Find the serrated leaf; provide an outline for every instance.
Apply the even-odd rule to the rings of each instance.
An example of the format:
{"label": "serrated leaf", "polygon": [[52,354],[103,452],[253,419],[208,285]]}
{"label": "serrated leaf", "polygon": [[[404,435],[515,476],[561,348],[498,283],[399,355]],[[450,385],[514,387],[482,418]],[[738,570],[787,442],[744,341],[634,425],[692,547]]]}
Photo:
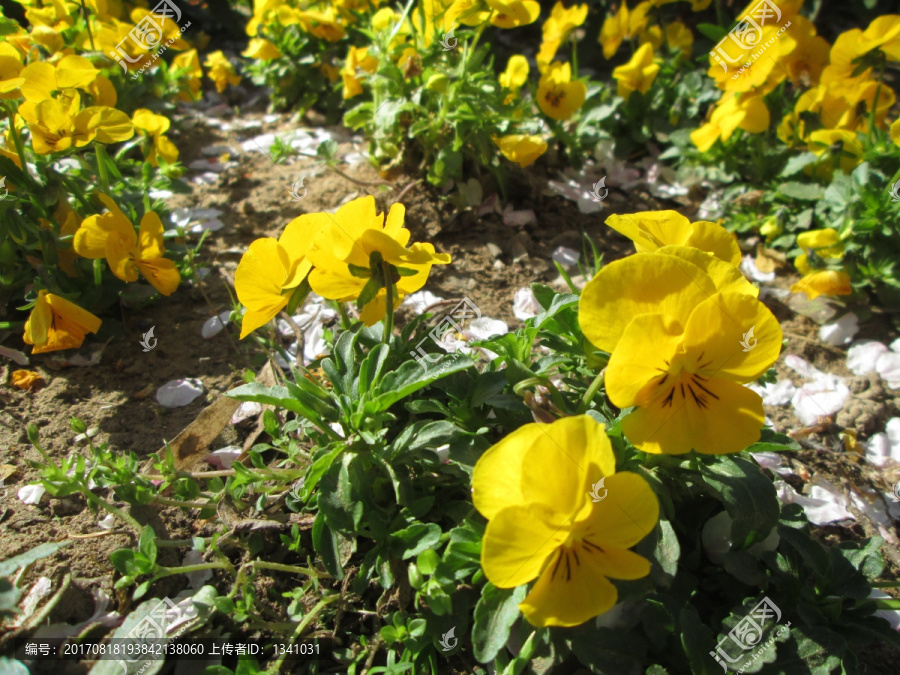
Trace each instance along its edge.
{"label": "serrated leaf", "polygon": [[0,576],[9,576],[21,568],[31,564],[36,561],[54,554],[59,550],[73,543],[73,540],[65,540],[57,542],[47,542],[39,545],[21,554],[0,562]]}

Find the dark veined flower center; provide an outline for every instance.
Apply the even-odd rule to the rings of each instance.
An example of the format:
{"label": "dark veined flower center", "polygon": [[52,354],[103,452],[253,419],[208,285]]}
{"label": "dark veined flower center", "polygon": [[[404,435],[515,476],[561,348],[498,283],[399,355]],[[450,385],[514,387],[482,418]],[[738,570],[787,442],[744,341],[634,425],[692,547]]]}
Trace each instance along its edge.
{"label": "dark veined flower center", "polygon": [[551,581],[555,580],[557,574],[567,582],[571,580],[573,572],[582,564],[582,556],[605,552],[603,548],[597,545],[585,537],[575,541],[570,545],[561,546],[557,551],[557,556],[551,570]]}
{"label": "dark veined flower center", "polygon": [[[661,368],[655,368],[662,373],[657,386],[665,392],[661,402],[662,407],[673,407],[678,401],[679,396],[685,402],[689,402],[701,409],[707,409],[710,398],[717,400],[720,398],[710,388],[709,378],[701,375],[697,372],[709,366],[712,360],[701,363],[706,352],[702,351],[696,360],[696,366],[692,368],[680,368],[676,374]],[[665,360],[666,366],[670,365],[669,361]]]}

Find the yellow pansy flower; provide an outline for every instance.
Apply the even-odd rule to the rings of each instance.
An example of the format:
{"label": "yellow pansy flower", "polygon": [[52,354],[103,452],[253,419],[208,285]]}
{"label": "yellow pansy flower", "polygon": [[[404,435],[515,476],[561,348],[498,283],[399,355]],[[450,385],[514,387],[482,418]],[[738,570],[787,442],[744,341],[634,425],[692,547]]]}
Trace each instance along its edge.
{"label": "yellow pansy flower", "polygon": [[487,4],[486,0],[454,0],[446,13],[444,21],[446,25],[456,25],[457,23],[469,26],[478,26],[488,21],[491,14],[491,9]]}
{"label": "yellow pansy flower", "polygon": [[891,125],[890,130],[890,134],[892,139],[895,144],[900,145],[900,118]]}
{"label": "yellow pansy flower", "polygon": [[792,83],[808,87],[818,85],[823,70],[829,59],[830,46],[823,38],[817,35],[814,24],[804,17],[798,16],[792,20],[792,24],[776,43],[778,50],[778,59]]}
{"label": "yellow pansy flower", "polygon": [[32,136],[32,146],[35,152],[42,155],[65,151],[71,147],[82,147],[94,141],[106,144],[128,140],[133,136],[134,130],[130,120],[126,114],[114,108],[99,106],[90,107],[80,111],[80,97],[75,89],[63,91],[56,99],[45,99],[38,102],[26,101],[19,106],[18,112],[27,124]]}
{"label": "yellow pansy flower", "polygon": [[282,57],[282,52],[270,41],[263,38],[252,38],[249,43],[248,46],[242,54],[245,57],[267,61]]}
{"label": "yellow pansy flower", "polygon": [[235,289],[239,300],[246,310],[242,320],[241,339],[253,331],[272,320],[288,303],[292,294],[307,278],[312,266],[306,255],[315,238],[323,227],[322,214],[305,214],[293,220],[286,226],[279,239],[265,238],[255,240],[242,257],[235,275]]}
{"label": "yellow pansy flower", "polygon": [[708,122],[690,134],[691,140],[702,153],[709,150],[717,140],[727,141],[738,128],[751,133],[761,133],[768,129],[770,121],[769,111],[761,96],[738,96],[733,94],[724,96],[713,110]]}
{"label": "yellow pansy flower", "polygon": [[433,264],[450,264],[450,254],[436,253],[431,243],[416,243],[409,246],[410,231],[403,226],[405,210],[403,204],[393,204],[385,220],[384,214],[377,214],[375,200],[371,195],[353,200],[339,209],[336,214],[314,214],[323,228],[307,255],[314,267],[308,278],[313,291],[326,298],[343,302],[355,300],[361,305],[361,319],[368,325],[372,325],[385,316],[386,304],[386,286],[389,282],[396,287],[394,302],[395,306],[403,296],[421,289],[425,283]]}
{"label": "yellow pansy flower", "polygon": [[132,121],[136,129],[144,136],[152,142],[143,148],[145,157],[153,166],[158,166],[158,157],[162,157],[165,162],[172,163],[178,161],[179,153],[177,148],[165,134],[170,126],[170,121],[166,116],[158,115],[147,109],[142,108],[135,111]]}
{"label": "yellow pansy flower", "polygon": [[645,30],[648,22],[647,14],[652,6],[651,2],[642,2],[632,10],[628,9],[627,2],[623,0],[616,14],[607,17],[602,25],[599,40],[602,46],[604,57],[609,60],[614,56],[623,40],[633,38]]}
{"label": "yellow pansy flower", "polygon": [[568,62],[564,63],[554,62],[547,67],[540,79],[537,92],[537,103],[542,112],[552,119],[559,120],[569,120],[583,104],[586,97],[586,87],[584,83],[571,80],[571,67]]}
{"label": "yellow pansy flower", "polygon": [[428,49],[434,42],[453,29],[455,25],[454,13],[450,11],[453,4],[452,0],[420,0],[412,13],[412,22],[422,39],[422,45]]}
{"label": "yellow pansy flower", "polygon": [[73,303],[57,295],[41,290],[29,317],[25,322],[23,340],[26,344],[33,345],[32,353],[36,354],[65,349],[81,347],[87,332],[96,333],[101,325],[101,319]]}
{"label": "yellow pansy flower", "polygon": [[882,15],[874,19],[862,34],[863,43],[870,49],[879,49],[884,52],[889,61],[900,61],[900,15],[891,14],[889,15]]}
{"label": "yellow pansy flower", "polygon": [[111,270],[116,277],[127,282],[138,281],[139,271],[157,291],[167,296],[173,293],[180,283],[180,275],[173,261],[164,258],[163,226],[158,215],[152,211],[147,212],[141,220],[139,232],[135,233],[133,224],[108,195],[100,193],[99,198],[110,210],[105,214],[86,217],[75,235],[73,245],[76,252],[83,257],[91,259],[106,258]]}
{"label": "yellow pansy flower", "polygon": [[520,135],[516,134],[492,138],[493,142],[497,145],[504,157],[524,168],[532,164],[547,151],[548,144],[538,135]]}
{"label": "yellow pansy flower", "polygon": [[305,31],[321,39],[331,42],[336,42],[344,38],[346,32],[344,26],[339,23],[337,15],[333,8],[329,7],[323,11],[316,10],[294,11],[296,18]]}
{"label": "yellow pansy flower", "polygon": [[558,0],[551,10],[551,14],[545,21],[542,27],[542,42],[536,58],[539,71],[543,71],[548,64],[552,62],[559,48],[569,37],[574,30],[583,24],[587,17],[588,9],[587,4],[575,5],[568,9]]}
{"label": "yellow pansy flower", "polygon": [[367,46],[362,48],[350,46],[345,63],[340,72],[343,82],[343,97],[345,100],[356,96],[363,92],[362,83],[358,75],[358,71],[361,70],[370,74],[376,72],[378,65],[378,60],[373,56],[369,55]]}
{"label": "yellow pansy flower", "polygon": [[737,269],[707,253],[691,248],[672,246],[653,254],[639,253],[606,266],[586,285],[579,304],[579,320],[586,337],[597,347],[612,352],[604,377],[609,398],[618,408],[636,407],[622,422],[623,432],[635,446],[647,453],[682,454],[694,450],[708,455],[739,452],[759,439],[764,417],[761,396],[741,385],[759,378],[777,360],[783,335],[777,320],[761,302]]}
{"label": "yellow pansy flower", "polygon": [[852,294],[851,280],[848,274],[841,270],[820,270],[811,272],[790,287],[793,293],[804,292],[811,301],[821,295],[830,296],[840,296]]}
{"label": "yellow pansy flower", "polygon": [[170,69],[177,77],[179,83],[187,87],[187,91],[183,90],[179,92],[179,98],[186,102],[194,100],[199,97],[201,89],[203,72],[199,60],[197,49],[191,49],[175,56],[172,61]]}
{"label": "yellow pansy flower", "polygon": [[221,50],[208,54],[204,64],[207,70],[207,75],[215,84],[217,91],[222,94],[229,85],[234,86],[240,83],[242,78],[236,73],[232,64],[230,63]]}
{"label": "yellow pansy flower", "polygon": [[615,68],[613,72],[613,78],[618,82],[617,91],[618,95],[627,100],[635,90],[645,94],[653,83],[660,69],[660,65],[654,61],[654,52],[651,44],[645,43],[636,50],[629,62]]}
{"label": "yellow pansy flower", "polygon": [[540,14],[540,4],[534,0],[485,0],[492,11],[490,18],[490,23],[495,26],[506,29],[514,28],[530,24],[536,21]]}
{"label": "yellow pansy flower", "polygon": [[12,46],[6,43],[0,43],[0,100],[16,99],[22,97],[19,88],[27,81],[20,75],[23,69],[23,65],[18,53]]}
{"label": "yellow pansy flower", "polygon": [[667,25],[665,29],[665,34],[666,42],[669,48],[674,51],[680,51],[682,58],[690,58],[693,47],[693,35],[690,29],[683,23],[678,20]]}
{"label": "yellow pansy flower", "polygon": [[712,254],[721,260],[736,266],[740,264],[741,254],[736,238],[719,224],[709,221],[690,222],[688,218],[672,210],[640,212],[626,215],[612,215],[605,221],[608,226],[632,240],[638,253],[652,253],[666,246],[675,245],[693,247]]}
{"label": "yellow pansy flower", "polygon": [[[537,579],[519,608],[533,626],[576,626],[611,609],[618,600],[617,588],[608,579],[639,579],[650,574],[650,561],[630,550],[653,530],[659,518],[659,502],[646,480],[633,472],[615,472],[615,456],[603,425],[586,415],[562,418],[550,424],[525,424],[486,451],[477,462],[472,477],[473,504],[488,521],[483,540],[481,562],[486,577],[497,588],[513,588]],[[595,502],[591,496],[594,486],[603,480],[605,498]]]}
{"label": "yellow pansy flower", "polygon": [[861,162],[863,151],[862,145],[857,137],[857,133],[840,129],[820,129],[809,134],[808,149],[825,160],[818,167],[821,177],[828,177],[832,175],[836,160],[838,165],[843,172],[848,174]]}
{"label": "yellow pansy flower", "polygon": [[507,66],[505,71],[499,75],[498,80],[501,86],[510,91],[504,101],[507,105],[514,100],[519,90],[527,81],[530,69],[527,59],[521,55],[512,55],[508,61]]}
{"label": "yellow pansy flower", "polygon": [[18,75],[27,81],[20,87],[23,97],[28,101],[37,102],[52,98],[54,92],[66,89],[86,89],[100,73],[87,58],[71,55],[65,57],[56,65],[41,61],[37,61],[25,66]]}

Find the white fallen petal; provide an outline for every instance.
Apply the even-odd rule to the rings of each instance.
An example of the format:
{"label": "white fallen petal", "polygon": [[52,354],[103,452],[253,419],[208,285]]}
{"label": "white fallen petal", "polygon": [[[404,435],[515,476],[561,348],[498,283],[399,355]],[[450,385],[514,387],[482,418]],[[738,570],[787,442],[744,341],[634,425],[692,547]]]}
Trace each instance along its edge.
{"label": "white fallen petal", "polygon": [[472,321],[465,332],[471,339],[482,340],[495,336],[504,335],[509,332],[508,325],[503,321],[486,317],[482,317]]}
{"label": "white fallen petal", "polygon": [[848,369],[856,375],[859,376],[876,370],[876,363],[879,356],[888,351],[888,347],[878,341],[865,340],[859,341],[849,348],[846,361]]}
{"label": "white fallen petal", "polygon": [[233,426],[247,419],[254,418],[262,412],[262,404],[251,401],[246,401],[241,403],[241,404],[232,416],[230,421]]}
{"label": "white fallen petal", "polygon": [[201,329],[201,336],[205,339],[209,339],[213,337],[223,330],[225,326],[229,321],[231,311],[223,311],[216,316],[212,317],[206,321]]}
{"label": "white fallen petal", "polygon": [[321,323],[317,323],[304,333],[304,344],[303,355],[304,365],[307,365],[323,354],[327,353],[327,343],[324,337],[324,325]]}
{"label": "white fallen petal", "polygon": [[152,199],[157,199],[166,200],[171,198],[175,195],[172,191],[168,190],[150,190],[147,195]]}
{"label": "white fallen petal", "polygon": [[197,185],[216,185],[219,181],[219,176],[217,173],[209,172],[204,172],[190,178],[189,183]]}
{"label": "white fallen petal", "polygon": [[205,231],[215,232],[221,229],[224,227],[224,223],[218,219],[213,219],[211,220],[203,221],[193,225],[190,229],[190,233],[199,234]]}
{"label": "white fallen petal", "polygon": [[562,246],[556,248],[552,254],[552,259],[564,267],[572,267],[576,266],[581,256],[580,252],[570,248]]}
{"label": "white fallen petal", "polygon": [[212,451],[206,458],[206,462],[213,467],[223,469],[230,469],[234,461],[242,454],[242,448],[238,446],[230,445],[218,450]]}
{"label": "white fallen petal", "polygon": [[19,489],[17,495],[19,500],[26,504],[34,505],[39,504],[46,490],[42,485],[28,485]]}
{"label": "white fallen petal", "polygon": [[812,486],[809,496],[799,494],[787,483],[776,480],[775,485],[780,501],[785,504],[795,503],[801,505],[810,523],[817,525],[824,525],[845,520],[855,520],[854,516],[846,509],[846,503],[841,496],[820,486]]}
{"label": "white fallen petal", "polygon": [[[185,574],[189,581],[190,586],[194,589],[198,589],[202,587],[206,581],[212,578],[212,571],[207,569],[191,572]],[[200,551],[192,550],[186,553],[182,562],[182,566],[194,565],[201,564],[205,562],[203,555]]]}
{"label": "white fallen petal", "polygon": [[537,222],[536,214],[531,210],[514,210],[508,207],[507,207],[502,216],[504,224],[510,226],[523,226]]}
{"label": "white fallen petal", "polygon": [[434,449],[434,451],[437,455],[440,462],[447,462],[449,458],[450,444],[444,444]]}
{"label": "white fallen petal", "polygon": [[198,397],[204,393],[204,387],[201,380],[194,378],[181,379],[173,380],[164,384],[157,390],[156,397],[157,402],[164,407],[171,408],[183,407],[190,404]]}
{"label": "white fallen petal", "polygon": [[444,300],[444,298],[435,295],[429,291],[425,290],[421,290],[413,293],[405,297],[400,306],[408,306],[412,307],[413,312],[417,315],[423,314],[426,308],[436,303]]}
{"label": "white fallen petal", "polygon": [[597,201],[591,197],[591,193],[576,181],[572,179],[569,179],[564,182],[560,181],[548,181],[547,185],[550,190],[556,194],[576,203],[581,213],[589,214],[599,212],[604,208],[601,200]]}
{"label": "white fallen petal", "polygon": [[780,453],[774,452],[750,452],[751,455],[762,468],[768,469],[780,475],[790,475],[794,473],[786,464],[784,459]]}
{"label": "white fallen petal", "polygon": [[98,521],[98,526],[102,529],[106,530],[110,530],[114,528],[116,523],[116,519],[112,514],[108,514],[102,519]]}
{"label": "white fallen petal", "polygon": [[828,344],[834,346],[841,346],[849,343],[859,330],[859,321],[857,316],[853,312],[849,312],[836,321],[822,325],[819,331],[819,339]]}
{"label": "white fallen petal", "polygon": [[0,356],[11,360],[19,365],[25,366],[29,364],[29,359],[24,353],[18,350],[11,348],[0,346]]}
{"label": "white fallen petal", "polygon": [[751,389],[760,395],[763,399],[763,403],[770,406],[785,405],[790,402],[797,390],[796,386],[789,380],[782,380],[775,383],[767,383],[764,385],[752,384],[746,385]]}
{"label": "white fallen petal", "polygon": [[753,257],[749,255],[745,255],[740,265],[740,270],[745,276],[753,281],[760,282],[771,282],[776,278],[776,274],[774,271],[770,272],[761,272],[758,268]]}
{"label": "white fallen petal", "polygon": [[513,303],[513,313],[516,318],[522,321],[532,318],[540,313],[542,309],[531,288],[527,287],[522,287],[517,290],[514,296]]}
{"label": "white fallen petal", "polygon": [[226,154],[233,155],[237,155],[238,151],[233,147],[226,145],[214,145],[210,146],[204,147],[201,150],[202,154],[209,157],[218,157]]}
{"label": "white fallen petal", "polygon": [[846,401],[850,395],[850,390],[839,378],[831,377],[827,379],[823,378],[802,386],[793,397],[791,402],[798,418],[806,427],[815,424],[820,417],[834,414],[842,410]]}
{"label": "white fallen petal", "polygon": [[890,349],[896,352],[900,353],[900,338],[896,338],[890,345]]}
{"label": "white fallen petal", "polygon": [[275,134],[268,133],[254,137],[242,143],[242,149],[244,152],[263,153],[268,153],[271,148],[276,142],[276,138]]}
{"label": "white fallen petal", "polygon": [[892,389],[900,389],[900,353],[893,351],[889,351],[879,355],[876,361],[875,369],[878,373],[885,381],[888,387]]}
{"label": "white fallen petal", "polygon": [[803,377],[813,379],[817,378],[825,374],[813,366],[804,359],[798,356],[791,354],[785,356],[784,360],[786,365]]}
{"label": "white fallen petal", "polygon": [[874,465],[880,468],[893,464],[900,464],[900,418],[894,417],[887,422],[885,433],[876,433],[864,444],[866,459]]}

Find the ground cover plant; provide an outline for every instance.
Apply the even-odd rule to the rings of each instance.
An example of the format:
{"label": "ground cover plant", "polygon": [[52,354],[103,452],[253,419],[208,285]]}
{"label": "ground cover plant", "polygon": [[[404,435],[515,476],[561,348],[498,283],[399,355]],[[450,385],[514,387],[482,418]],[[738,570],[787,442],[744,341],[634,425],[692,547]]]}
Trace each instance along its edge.
{"label": "ground cover plant", "polygon": [[875,0],[845,8],[824,0],[548,2],[529,0],[272,0],[206,4],[3,1],[0,52],[0,355],[3,359],[0,531],[0,672],[251,673],[870,673],[893,672],[900,643],[900,538],[900,343],[897,339],[900,135],[895,85],[900,52],[900,15]]}

